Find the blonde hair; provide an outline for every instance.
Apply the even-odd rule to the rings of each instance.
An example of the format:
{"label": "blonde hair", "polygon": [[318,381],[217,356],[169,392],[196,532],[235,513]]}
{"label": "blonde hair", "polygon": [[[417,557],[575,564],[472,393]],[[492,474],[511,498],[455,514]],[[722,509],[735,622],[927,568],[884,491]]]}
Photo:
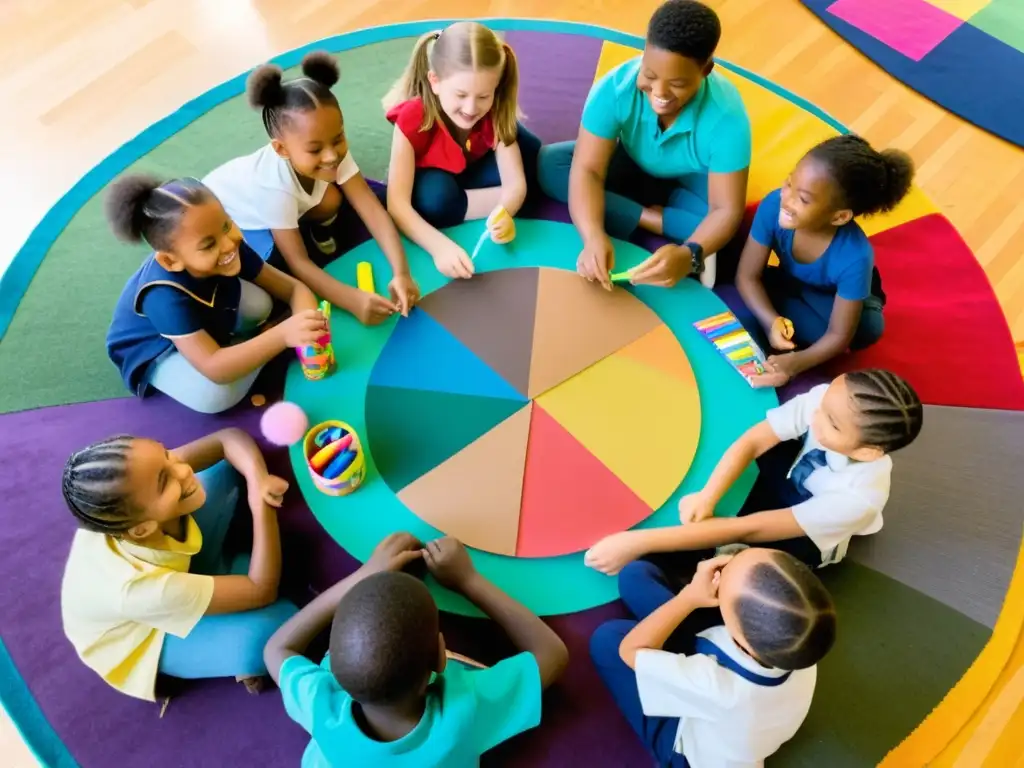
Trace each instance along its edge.
{"label": "blonde hair", "polygon": [[432,71],[442,80],[455,73],[465,71],[498,70],[500,75],[491,112],[496,138],[505,145],[515,143],[517,134],[517,99],[519,75],[516,57],[511,47],[487,27],[476,22],[466,21],[454,23],[442,30],[425,34],[417,42],[406,70],[383,99],[385,110],[405,101],[416,98],[423,100],[424,118],[420,130],[428,131],[441,119],[442,109],[438,98],[431,88],[427,74]]}

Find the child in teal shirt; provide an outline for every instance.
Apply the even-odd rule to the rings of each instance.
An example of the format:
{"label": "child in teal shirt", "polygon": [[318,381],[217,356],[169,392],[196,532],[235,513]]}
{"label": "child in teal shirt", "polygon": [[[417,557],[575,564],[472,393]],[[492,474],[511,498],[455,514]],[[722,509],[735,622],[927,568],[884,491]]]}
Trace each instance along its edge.
{"label": "child in teal shirt", "polygon": [[538,179],[546,194],[569,205],[571,216],[585,243],[577,264],[581,274],[610,288],[609,271],[614,265],[614,251],[609,236],[626,239],[639,227],[672,240],[633,272],[633,282],[669,287],[691,273],[699,273],[705,285],[714,285],[714,254],[732,238],[742,221],[746,200],[747,172],[751,157],[751,127],[737,88],[715,69],[713,55],[722,31],[716,12],[696,0],[668,0],[656,10],[649,22],[643,54],[616,67],[594,85],[587,100],[577,141],[544,146],[539,154]]}
{"label": "child in teal shirt", "polygon": [[[423,545],[407,533],[386,537],[363,567],[316,598],[268,641],[264,657],[272,677],[280,686],[287,714],[313,737],[302,758],[302,768],[348,765],[465,768],[479,765],[480,754],[540,723],[542,690],[559,677],[569,661],[565,645],[545,623],[479,574],[461,543],[448,537]],[[439,583],[462,594],[502,626],[521,653],[485,670],[447,662],[437,607],[425,584],[401,570],[421,559]],[[330,623],[330,654],[319,666],[302,655],[313,639]]]}

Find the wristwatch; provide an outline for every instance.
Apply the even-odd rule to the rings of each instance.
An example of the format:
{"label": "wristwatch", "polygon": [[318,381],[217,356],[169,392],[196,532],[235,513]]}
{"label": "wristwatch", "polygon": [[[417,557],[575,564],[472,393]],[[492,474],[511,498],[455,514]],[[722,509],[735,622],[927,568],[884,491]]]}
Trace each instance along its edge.
{"label": "wristwatch", "polygon": [[691,252],[691,274],[699,275],[703,273],[705,268],[704,261],[704,252],[703,248],[699,243],[690,241],[684,244]]}

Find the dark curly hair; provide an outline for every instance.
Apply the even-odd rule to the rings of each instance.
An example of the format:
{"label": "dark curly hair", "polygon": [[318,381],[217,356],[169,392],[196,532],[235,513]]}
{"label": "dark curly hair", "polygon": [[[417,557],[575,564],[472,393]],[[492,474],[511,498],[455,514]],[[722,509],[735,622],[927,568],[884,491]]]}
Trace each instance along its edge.
{"label": "dark curly hair", "polygon": [[188,177],[161,182],[158,178],[143,174],[131,174],[122,177],[111,184],[107,191],[104,204],[106,218],[112,231],[120,240],[133,243],[144,241],[156,250],[171,251],[173,237],[182,216],[188,208],[202,203],[214,197],[213,193],[197,179]]}
{"label": "dark curly hair", "polygon": [[681,55],[703,65],[710,61],[718,45],[721,35],[721,23],[715,11],[697,0],[668,0],[655,11],[649,22],[646,37],[647,43],[657,48]]}
{"label": "dark curly hair", "polygon": [[923,406],[918,395],[908,382],[896,374],[880,369],[867,369],[844,374],[850,398],[856,414],[862,444],[877,447],[889,454],[912,443],[920,433],[923,423]]}
{"label": "dark curly hair", "polygon": [[808,566],[786,552],[772,551],[769,560],[752,566],[743,593],[736,598],[735,609],[740,628],[751,650],[761,663],[780,669],[791,670],[808,668],[819,662],[831,648],[835,640],[837,624],[836,610],[832,598],[820,580]]}
{"label": "dark curly hair", "polygon": [[873,149],[867,141],[857,135],[850,134],[831,138],[811,149],[808,156],[824,164],[840,191],[843,208],[849,208],[855,216],[891,211],[906,195],[910,189],[914,174],[913,162],[907,153],[894,149],[887,149],[880,152]]}
{"label": "dark curly hair", "polygon": [[282,68],[272,64],[265,64],[258,67],[251,73],[247,81],[246,92],[248,102],[252,108],[262,110],[262,117],[265,129],[270,137],[278,138],[286,124],[289,112],[314,110],[323,105],[332,106],[340,110],[339,104],[331,89],[340,79],[340,68],[333,56],[323,51],[314,51],[304,57],[301,64],[303,77],[284,83]]}
{"label": "dark curly hair", "polygon": [[439,613],[433,598],[423,582],[403,572],[382,572],[370,576],[356,584],[340,601],[334,616],[330,637],[330,668],[337,682],[353,699],[362,704],[392,705],[414,694],[436,668],[439,657]]}

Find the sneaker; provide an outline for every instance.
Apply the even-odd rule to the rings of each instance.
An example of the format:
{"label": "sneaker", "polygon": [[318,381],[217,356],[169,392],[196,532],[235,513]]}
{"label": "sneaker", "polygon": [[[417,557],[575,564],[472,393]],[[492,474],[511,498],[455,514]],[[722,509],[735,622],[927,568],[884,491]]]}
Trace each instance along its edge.
{"label": "sneaker", "polygon": [[337,249],[336,242],[328,228],[314,225],[310,229],[310,234],[311,238],[321,252],[326,255],[333,255]]}

